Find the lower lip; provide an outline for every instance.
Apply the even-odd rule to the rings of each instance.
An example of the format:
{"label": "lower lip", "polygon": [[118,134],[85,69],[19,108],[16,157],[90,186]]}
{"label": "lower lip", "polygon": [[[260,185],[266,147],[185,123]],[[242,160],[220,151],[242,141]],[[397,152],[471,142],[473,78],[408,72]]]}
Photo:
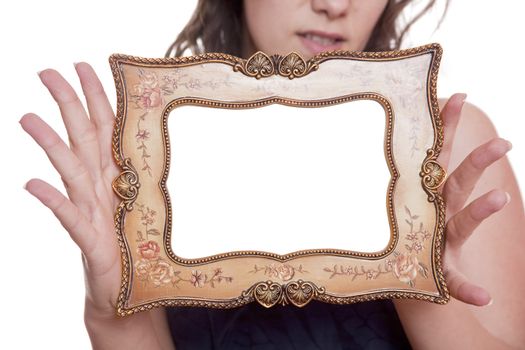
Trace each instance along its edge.
{"label": "lower lip", "polygon": [[317,42],[300,35],[299,36],[299,37],[303,45],[309,51],[314,55],[326,51],[340,50],[342,47],[342,43],[344,42],[336,42],[332,44],[326,45],[321,44]]}

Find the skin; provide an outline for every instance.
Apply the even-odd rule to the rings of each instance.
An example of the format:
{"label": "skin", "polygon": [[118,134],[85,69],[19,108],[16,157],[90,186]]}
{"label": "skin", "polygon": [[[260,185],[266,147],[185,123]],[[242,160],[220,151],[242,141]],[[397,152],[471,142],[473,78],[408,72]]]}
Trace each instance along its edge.
{"label": "skin", "polygon": [[[268,53],[285,55],[292,51],[296,51],[304,57],[309,58],[322,50],[324,51],[337,49],[346,50],[362,50],[365,46],[367,41],[387,3],[387,0],[356,1],[294,0],[289,1],[269,0],[252,0],[244,2],[244,16],[245,24],[243,36],[243,51],[245,58],[258,50]],[[326,45],[326,47],[315,47],[315,43],[309,43],[300,34],[311,32],[331,37],[335,37],[340,41],[333,45]]]}
{"label": "skin", "polygon": [[[442,117],[445,127],[445,144],[438,160],[447,170],[449,176],[441,191],[447,201],[446,246],[444,256],[444,268],[452,299],[446,306],[408,300],[394,300],[396,308],[412,347],[424,349],[495,349],[520,348],[525,342],[522,326],[525,322],[525,282],[519,278],[525,268],[525,257],[520,248],[525,246],[525,215],[518,186],[505,154],[512,148],[509,142],[498,137],[488,117],[476,107],[465,102],[466,94],[455,94],[447,100],[440,100]],[[40,179],[31,179],[25,188],[53,212],[82,251],[86,285],[85,323],[94,347],[98,349],[136,348],[173,349],[163,309],[158,309],[118,319],[114,312],[120,281],[120,261],[118,248],[113,231],[113,214],[118,202],[111,189],[111,182],[119,173],[110,153],[114,114],[99,80],[88,63],[78,63],[76,67],[86,101],[87,110],[72,87],[57,71],[50,69],[40,72],[40,79],[58,105],[69,136],[69,147],[43,120],[33,113],[25,114],[20,121],[22,127],[42,148],[63,179],[67,196]],[[295,51],[308,58],[316,53],[316,46],[304,42],[298,33],[312,31],[317,35],[338,35],[340,49],[353,50],[363,49],[387,0],[250,0],[245,2],[246,30],[243,34],[243,51],[246,57],[257,50],[282,54]]]}

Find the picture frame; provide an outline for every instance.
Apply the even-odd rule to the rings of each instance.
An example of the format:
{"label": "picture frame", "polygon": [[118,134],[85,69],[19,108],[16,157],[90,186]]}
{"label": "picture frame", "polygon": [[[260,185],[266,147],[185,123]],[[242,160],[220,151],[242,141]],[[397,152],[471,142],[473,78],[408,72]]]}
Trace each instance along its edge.
{"label": "picture frame", "polygon": [[[117,304],[117,313],[123,316],[161,306],[193,306],[215,308],[235,308],[255,301],[265,307],[288,304],[301,307],[315,299],[326,303],[345,304],[379,299],[408,298],[443,304],[450,299],[442,268],[442,255],[444,246],[445,204],[439,190],[446,178],[446,172],[437,160],[443,144],[443,128],[437,97],[437,79],[442,50],[438,43],[404,50],[380,52],[337,51],[322,53],[307,60],[293,52],[284,56],[257,52],[247,60],[218,52],[175,58],[152,59],[115,54],[109,58],[117,90],[117,112],[113,140],[113,153],[121,172],[112,185],[121,200],[115,215],[115,229],[121,252],[122,281]],[[174,211],[172,207],[174,197],[167,186],[176,138],[172,137],[170,115],[188,107],[224,112],[225,117],[241,110],[246,111],[283,106],[297,112],[300,117],[305,109],[312,110],[319,127],[329,114],[314,111],[331,106],[349,106],[358,101],[370,101],[383,110],[385,123],[381,133],[382,162],[386,163],[389,173],[388,182],[379,185],[386,199],[379,201],[384,220],[373,220],[389,225],[388,242],[383,242],[383,249],[367,251],[321,246],[277,253],[261,247],[266,239],[250,228],[240,235],[248,238],[249,247],[188,258],[181,256],[173,245]],[[366,179],[375,172],[354,164],[353,172],[366,177],[354,183],[361,188],[377,188]],[[206,234],[182,234],[193,239],[196,246],[206,241]],[[226,228],[217,235],[223,242],[237,241],[225,237]],[[356,130],[364,119],[356,117],[351,123]],[[356,229],[350,233],[357,237],[366,230]],[[351,222],[364,215],[355,210]],[[294,144],[296,135],[288,133],[288,140]],[[219,139],[208,145],[210,149],[218,147]],[[196,112],[192,111],[185,119],[191,121]],[[298,232],[299,242],[308,235]],[[319,232],[318,237],[328,236],[327,232]],[[310,181],[308,185],[315,189],[316,182]],[[353,152],[362,153],[362,149],[354,147]],[[218,127],[225,120],[216,118]]]}

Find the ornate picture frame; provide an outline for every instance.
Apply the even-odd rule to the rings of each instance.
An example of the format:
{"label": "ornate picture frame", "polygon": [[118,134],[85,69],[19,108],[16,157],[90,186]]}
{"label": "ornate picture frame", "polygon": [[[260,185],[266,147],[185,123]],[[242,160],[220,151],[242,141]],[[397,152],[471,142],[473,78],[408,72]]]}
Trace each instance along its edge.
{"label": "ornate picture frame", "polygon": [[[443,274],[441,258],[444,244],[445,204],[438,190],[447,174],[437,161],[443,142],[443,128],[437,98],[437,79],[442,50],[438,43],[405,50],[382,52],[357,52],[339,51],[323,53],[306,60],[296,53],[280,56],[258,52],[246,60],[225,54],[215,53],[168,59],[151,59],[115,54],[109,58],[117,90],[117,114],[113,140],[114,157],[122,171],[113,183],[113,190],[122,199],[115,215],[115,227],[121,252],[122,281],[116,312],[123,316],[161,306],[194,306],[216,308],[234,308],[256,301],[267,308],[281,303],[302,307],[313,299],[329,303],[344,304],[386,298],[410,298],[445,304],[450,298]],[[378,252],[364,252],[324,248],[303,250],[281,254],[257,250],[234,251],[189,259],[178,257],[171,246],[172,215],[171,200],[166,185],[170,163],[171,148],[167,122],[169,114],[178,106],[200,106],[225,109],[248,109],[277,104],[300,108],[314,108],[349,102],[369,99],[380,104],[387,115],[384,142],[385,158],[391,175],[386,196],[386,209],[392,236],[386,248]]]}

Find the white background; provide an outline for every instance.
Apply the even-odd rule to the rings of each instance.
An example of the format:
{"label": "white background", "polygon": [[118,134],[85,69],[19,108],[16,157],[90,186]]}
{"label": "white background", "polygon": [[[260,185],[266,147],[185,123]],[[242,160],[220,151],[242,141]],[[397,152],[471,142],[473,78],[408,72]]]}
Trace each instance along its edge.
{"label": "white background", "polygon": [[[285,254],[300,250],[322,248],[344,249],[362,252],[377,252],[386,248],[390,239],[390,229],[385,198],[391,176],[385,156],[384,141],[386,118],[384,109],[378,102],[366,100],[334,105],[320,109],[270,105],[255,109],[243,110],[210,109],[197,106],[186,106],[173,109],[168,119],[171,148],[170,170],[167,182],[172,208],[172,228],[171,245],[176,255],[186,258],[197,258],[231,251],[254,250]],[[362,220],[369,213],[374,213],[373,220]],[[203,237],[204,241],[199,245],[194,237]],[[254,245],[254,237],[264,237]],[[367,182],[378,186],[364,186]]]}
{"label": "white background", "polygon": [[[114,86],[107,59],[110,54],[116,52],[148,57],[161,57],[193,10],[195,1],[99,1],[18,0],[10,2],[0,12],[0,32],[2,43],[0,97],[4,122],[0,139],[2,180],[6,187],[3,193],[0,211],[4,241],[0,250],[2,273],[0,296],[3,304],[0,321],[3,327],[1,348],[20,348],[89,349],[89,341],[83,326],[83,280],[79,250],[50,213],[22,189],[24,182],[33,177],[41,177],[60,187],[60,180],[46,160],[43,153],[19,127],[18,121],[24,113],[35,112],[44,118],[64,136],[64,131],[57,108],[37,77],[37,71],[50,67],[57,69],[79,89],[72,62],[89,61],[99,74],[111,100],[115,101]],[[525,76],[523,38],[525,27],[522,17],[525,8],[522,2],[513,0],[487,1],[463,0],[453,2],[441,29],[433,34],[433,14],[416,27],[405,47],[437,41],[444,46],[444,56],[438,84],[439,97],[446,97],[455,92],[468,92],[468,100],[482,108],[491,118],[502,136],[512,141],[514,145],[510,158],[521,184],[525,179],[525,155],[523,98]]]}

